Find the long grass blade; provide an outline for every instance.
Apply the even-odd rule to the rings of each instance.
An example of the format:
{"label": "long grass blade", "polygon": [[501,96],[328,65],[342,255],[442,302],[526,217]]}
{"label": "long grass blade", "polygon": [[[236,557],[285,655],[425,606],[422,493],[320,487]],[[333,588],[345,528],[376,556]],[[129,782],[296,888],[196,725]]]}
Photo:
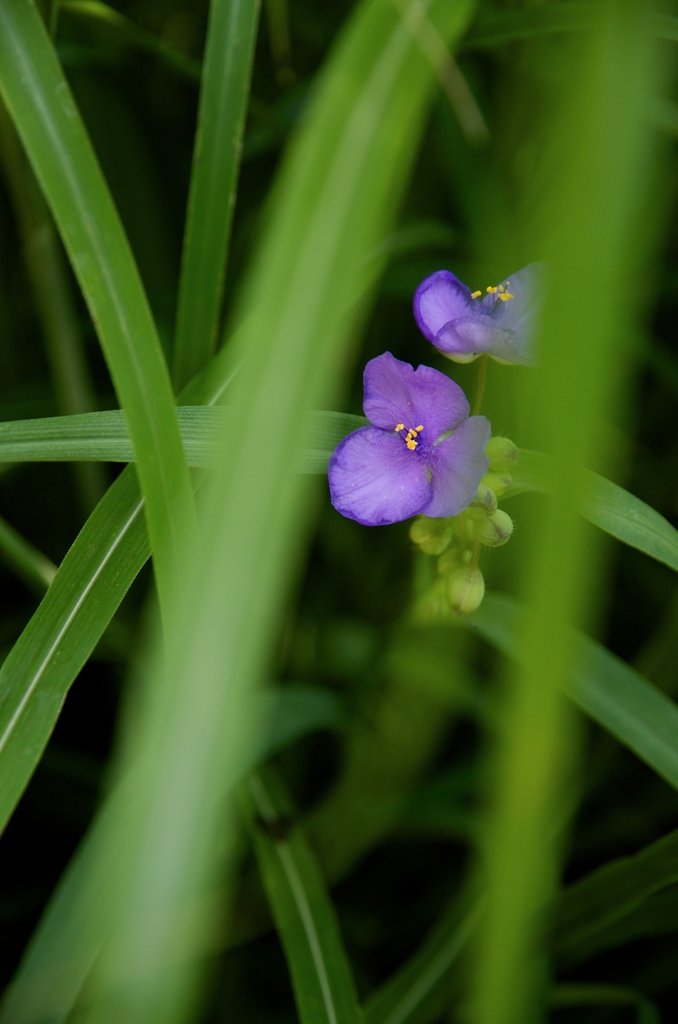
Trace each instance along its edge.
{"label": "long grass blade", "polygon": [[4,828],[37,765],[59,714],[69,687],[88,658],[129,587],[150,554],[143,514],[143,503],[133,471],[127,470],[118,478],[97,507],[64,560],[46,595],[0,669],[0,763],[3,773],[3,784],[0,788],[0,828]]}
{"label": "long grass blade", "polygon": [[39,551],[4,519],[0,516],[0,559],[10,566],[25,581],[26,585],[41,597],[52,582],[58,569],[49,558]]}
{"label": "long grass blade", "polygon": [[[678,789],[678,705],[613,654],[594,641],[573,631],[572,640],[574,655],[572,666],[563,682],[565,692],[583,712],[622,743],[672,786]],[[474,623],[485,638],[510,658],[518,660],[521,656],[516,637],[522,625],[524,610],[512,599],[502,595],[489,595],[473,617]]]}
{"label": "long grass blade", "polygon": [[[124,417],[119,410],[65,417],[49,417],[33,420],[10,421],[0,424],[0,462],[91,460],[100,461],[129,462],[135,460],[135,454]],[[678,571],[678,531],[661,514],[627,491],[598,474],[583,470],[579,497],[581,514],[601,529],[622,542],[639,550]],[[365,418],[349,414],[317,411],[310,415],[301,450],[302,472],[325,473],[332,450],[346,434],[369,422]],[[187,461],[189,466],[212,466],[215,460],[217,440],[224,418],[223,410],[198,406],[179,406],[177,416]],[[510,488],[505,497],[529,491],[548,491],[547,458],[539,453],[523,451]]]}
{"label": "long grass blade", "polygon": [[[76,415],[0,422],[0,462],[39,462],[80,460],[93,461],[134,462],[136,457],[123,412],[119,410]],[[215,464],[220,433],[225,423],[226,410],[205,406],[178,406],[176,414],[188,465],[209,467]],[[326,473],[328,459],[334,448],[345,435],[368,421],[364,418],[343,413],[311,412],[300,449],[303,472]]]}
{"label": "long grass blade", "polygon": [[[492,49],[516,41],[555,34],[587,31],[594,27],[598,11],[596,4],[583,0],[572,0],[574,2],[545,4],[536,11],[512,10],[494,11],[478,18],[464,38],[463,49],[474,50]],[[678,17],[667,15],[660,15],[649,9],[648,14],[652,29],[658,37],[678,41]]]}
{"label": "long grass blade", "polygon": [[[22,247],[45,343],[45,350],[51,366],[51,375],[59,412],[66,415],[84,413],[96,409],[94,390],[85,356],[83,332],[78,319],[72,294],[72,282],[54,224],[4,106],[0,111],[0,151],[22,239]],[[101,467],[75,466],[75,477],[79,486],[83,510],[89,514],[105,491],[105,482]]]}
{"label": "long grass blade", "polygon": [[678,886],[674,885],[660,889],[625,914],[597,932],[566,955],[557,957],[558,962],[569,969],[604,951],[618,948],[642,940],[675,934],[678,929]]}
{"label": "long grass blade", "polygon": [[[35,420],[10,421],[0,424],[0,462],[89,460],[123,462],[135,461],[135,454],[123,415],[118,410],[67,417],[48,417]],[[582,484],[579,495],[581,514],[610,535],[678,571],[678,531],[657,511],[618,485],[591,471],[582,471]],[[311,414],[302,449],[302,472],[324,473],[333,450],[346,434],[369,422],[365,418],[349,414],[317,411]],[[214,465],[217,439],[224,415],[221,409],[198,406],[179,406],[177,416],[187,461],[189,466],[210,466]],[[511,487],[505,497],[531,491],[548,491],[547,457],[539,453],[523,451]]]}
{"label": "long grass blade", "polygon": [[58,14],[80,20],[106,24],[121,41],[128,46],[139,50],[155,58],[159,58],[175,71],[193,80],[199,80],[201,72],[200,63],[151,33],[145,30],[109,5],[98,0],[60,0],[58,7]]}
{"label": "long grass blade", "polygon": [[[657,511],[618,485],[591,471],[581,469],[579,486],[577,490],[580,513],[595,525],[620,541],[649,555],[678,572],[678,531]],[[551,462],[546,455],[532,451],[522,451],[511,488],[506,492],[506,497],[528,491],[540,491],[547,494],[549,488],[549,470]]]}
{"label": "long grass blade", "polygon": [[[502,738],[494,764],[492,806],[484,842],[489,904],[481,929],[474,992],[474,1024],[519,1024],[538,1019],[548,967],[540,939],[540,916],[552,895],[561,853],[554,825],[562,811],[575,746],[563,690],[576,665],[578,652],[570,625],[590,614],[596,550],[577,513],[578,466],[592,462],[600,434],[599,422],[619,400],[620,375],[611,374],[610,365],[619,366],[619,346],[637,309],[635,295],[622,298],[625,282],[637,275],[643,224],[638,215],[640,195],[648,201],[654,140],[646,118],[647,100],[660,66],[649,31],[646,5],[636,0],[598,4],[592,31],[572,38],[567,60],[560,68],[564,93],[560,110],[549,115],[551,146],[541,167],[544,202],[532,209],[531,250],[548,254],[550,281],[542,312],[538,371],[521,381],[520,405],[527,439],[539,436],[545,450],[555,457],[557,468],[552,474],[552,498],[534,525],[534,539],[521,577],[530,609],[521,626],[519,670],[510,674],[510,694],[502,716]],[[646,735],[648,754],[673,771],[672,751],[657,744],[655,730]]]}
{"label": "long grass blade", "polygon": [[173,380],[177,389],[181,388],[207,363],[216,343],[229,237],[234,208],[250,79],[259,17],[260,0],[212,0],[205,52],[179,291],[176,335],[173,356]]}
{"label": "long grass blade", "polygon": [[191,526],[193,497],[174,412],[174,403],[167,369],[133,257],[71,94],[36,7],[25,0],[9,0],[0,7],[0,88],[53,214],[94,321],[128,424],[136,453],[162,603],[167,607],[177,573],[182,532]]}
{"label": "long grass blade", "polygon": [[630,1006],[636,1008],[636,1024],[662,1024],[657,1005],[640,992],[625,986],[594,984],[572,984],[555,986],[551,996],[551,1004],[554,1008],[583,1006],[600,1007]]}
{"label": "long grass blade", "polygon": [[[44,750],[69,689],[150,554],[143,500],[133,468],[128,467],[104,496],[76,538],[54,578],[48,592],[0,668],[0,766],[12,783],[0,788],[0,831],[5,827]],[[207,407],[222,399],[233,378],[220,359],[186,389],[193,401],[203,401]],[[113,412],[116,430],[120,430],[121,412]],[[59,431],[59,421],[71,419],[55,417],[50,428]],[[77,424],[83,420],[73,417]]]}
{"label": "long grass blade", "polygon": [[[633,912],[644,907],[649,897],[660,892],[666,901],[666,888],[678,882],[678,832],[673,832],[631,857],[625,857],[606,865],[567,888],[557,900],[553,910],[552,947],[560,963],[569,968],[612,944],[629,939],[628,924],[634,925]],[[460,959],[482,912],[482,900],[473,909],[462,914],[456,905],[442,917],[432,934],[395,975],[371,996],[365,1007],[365,1024],[428,1024],[437,1019],[461,986]],[[671,902],[662,917],[670,919],[675,908]]]}
{"label": "long grass blade", "polygon": [[[62,1024],[73,1011],[91,968],[110,928],[110,908],[102,907],[100,915],[92,913],[113,866],[107,855],[105,836],[116,807],[109,807],[107,814],[101,815],[74,855],[56,888],[0,1005],[0,1024]],[[287,687],[262,693],[262,715],[268,725],[258,749],[253,752],[254,765],[292,744],[301,737],[319,729],[341,729],[345,723],[344,712],[332,694],[306,687]]]}
{"label": "long grass blade", "polygon": [[[100,638],[112,614],[148,556],[148,547],[139,524],[142,510],[139,493],[126,476],[126,491],[113,490],[75,543],[65,562],[47,606],[38,612],[0,676],[14,679],[15,665],[23,665],[24,650],[36,651],[42,646],[36,638],[44,629],[48,651],[55,642],[61,657],[46,667],[42,685],[54,687],[53,716],[41,717],[32,742],[25,747],[32,752],[22,772],[24,782],[9,797],[0,817],[5,821],[28,778],[49,735],[70,684]],[[0,460],[101,459],[115,461],[129,461],[135,457],[122,413],[116,411],[69,417],[59,417],[3,423],[0,427]],[[597,474],[586,474],[592,483],[585,499],[588,518],[619,539],[678,569],[675,529],[650,507]],[[362,418],[344,413],[313,413],[303,437],[307,445],[301,452],[301,468],[307,472],[325,472],[328,455],[345,434],[367,422]],[[217,435],[223,422],[224,411],[200,405],[176,409],[189,466],[214,465]],[[21,705],[21,715],[9,718],[12,730],[29,728],[34,701],[23,702],[22,690],[8,683],[0,710]],[[111,545],[115,551],[115,591],[96,611],[101,586],[107,590],[114,584],[100,573],[111,557]],[[515,475],[519,487],[540,489],[542,477],[531,472],[532,464],[541,467],[541,456]],[[51,626],[52,610],[60,609],[68,626],[64,631],[56,618]],[[82,550],[88,552],[85,571],[78,553]],[[41,687],[35,692],[36,706],[43,704]],[[67,654],[74,642],[79,650],[74,658]],[[80,571],[84,573],[79,585],[75,582]],[[0,766],[5,763],[0,746]],[[485,609],[493,607],[491,598]]]}
{"label": "long grass blade", "polygon": [[589,957],[603,947],[612,927],[625,919],[651,896],[678,882],[678,832],[674,831],[633,856],[622,858],[607,864],[569,887],[563,892],[555,906],[553,929],[553,948],[560,961],[571,965]]}
{"label": "long grass blade", "polygon": [[415,953],[387,982],[371,995],[365,1006],[365,1024],[429,1024],[439,1018],[451,1000],[462,957],[467,951],[482,911],[480,903],[470,909],[464,902],[453,905],[441,918],[430,935]]}
{"label": "long grass blade", "polygon": [[464,39],[464,49],[486,49],[496,47],[517,40],[559,33],[589,30],[593,26],[595,17],[595,7],[592,3],[575,1],[570,3],[545,5],[535,12],[520,10],[505,10],[486,15],[478,18]]}
{"label": "long grass blade", "polygon": [[269,772],[258,771],[251,776],[247,787],[251,836],[278,930],[290,968],[300,1020],[304,1024],[361,1024],[363,1019],[333,908],[315,860],[298,827],[291,823],[292,807],[277,779]]}
{"label": "long grass blade", "polygon": [[[150,553],[143,514],[143,501],[133,473],[125,470],[99,504],[67,554],[56,576],[30,551],[18,550],[16,534],[7,527],[5,541],[17,558],[23,553],[21,567],[44,588],[46,580],[53,584],[0,670],[0,770],[8,782],[0,789],[0,830],[6,825],[37,764],[55,724],[68,691]],[[134,456],[121,412],[101,413],[3,424],[0,431],[9,432],[15,426],[22,440],[16,442],[26,458],[27,452],[42,459],[49,453],[72,457],[126,460]],[[223,423],[223,411],[203,406],[177,409],[189,465],[213,465],[216,436]],[[336,437],[337,443],[360,418],[339,414],[316,414],[307,439],[314,439],[321,451]],[[312,448],[303,453],[302,466],[317,459]],[[203,394],[208,402],[216,395]]]}
{"label": "long grass blade", "polygon": [[[329,65],[275,190],[266,238],[244,293],[246,314],[241,341],[232,353],[233,367],[240,366],[233,387],[225,438],[202,521],[206,546],[196,553],[182,590],[183,626],[148,697],[148,727],[136,735],[144,744],[135,763],[143,767],[128,814],[110,840],[125,850],[118,879],[112,881],[124,897],[116,933],[102,955],[91,990],[100,998],[91,1019],[172,1022],[186,1017],[194,995],[194,961],[199,928],[184,931],[170,923],[214,864],[213,836],[242,758],[248,728],[244,697],[264,673],[283,596],[288,591],[307,517],[304,478],[295,472],[297,434],[311,408],[324,405],[331,396],[358,313],[354,301],[363,294],[360,266],[388,227],[414,156],[424,106],[433,89],[433,73],[390,0],[370,0],[357,8],[352,23]],[[436,2],[417,4],[412,15],[430,18],[443,39],[454,39],[462,29],[468,7]],[[180,800],[170,782],[181,777]],[[167,963],[183,965],[170,972]],[[159,857],[165,870],[156,872]]]}
{"label": "long grass blade", "polygon": [[[104,496],[80,532],[61,565],[47,593],[0,669],[0,763],[7,782],[0,790],[0,831],[4,828],[37,765],[73,681],[89,657],[128,590],[150,555],[143,500],[133,468],[128,467]],[[204,387],[196,380],[191,393],[210,404],[222,396],[228,380],[208,378]],[[60,419],[82,421],[80,417],[55,418],[51,426],[58,431]],[[113,412],[116,429],[120,429],[121,413]]]}

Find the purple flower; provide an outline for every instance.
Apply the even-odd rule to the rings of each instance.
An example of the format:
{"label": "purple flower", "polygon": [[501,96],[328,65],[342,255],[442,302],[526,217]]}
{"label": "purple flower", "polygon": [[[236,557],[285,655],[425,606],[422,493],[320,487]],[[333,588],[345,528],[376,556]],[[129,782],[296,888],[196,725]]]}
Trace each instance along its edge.
{"label": "purple flower", "polygon": [[364,372],[364,411],[372,425],[359,428],[341,441],[329,461],[328,474],[332,504],[343,515],[365,525],[387,525],[422,513],[430,517],[446,517],[458,515],[473,499],[489,464],[484,448],[490,436],[490,424],[484,416],[469,417],[469,404],[460,387],[440,371],[421,365],[416,369],[387,352],[369,361]]}
{"label": "purple flower", "polygon": [[481,291],[472,291],[448,270],[440,270],[427,277],[417,288],[414,298],[414,315],[421,332],[445,355],[456,362],[468,362],[485,353],[502,362],[528,364],[532,361],[531,345],[539,304],[543,266],[533,262],[497,286],[487,288],[484,296]]}

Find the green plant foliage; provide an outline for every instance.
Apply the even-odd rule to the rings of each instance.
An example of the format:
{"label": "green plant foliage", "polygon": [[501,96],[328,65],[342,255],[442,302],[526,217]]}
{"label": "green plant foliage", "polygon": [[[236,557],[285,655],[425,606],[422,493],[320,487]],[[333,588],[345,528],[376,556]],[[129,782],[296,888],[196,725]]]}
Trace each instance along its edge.
{"label": "green plant foliage", "polygon": [[[65,1020],[74,1008],[97,953],[107,933],[107,914],[92,915],[91,909],[114,866],[106,854],[107,816],[103,815],[95,823],[65,872],[37,929],[0,1007],[0,1021],[33,1024],[41,1020]],[[269,725],[253,758],[252,766],[293,743],[301,737],[319,729],[334,729],[346,726],[346,716],[339,704],[329,694],[306,687],[289,687],[260,694],[262,717]],[[107,812],[109,816],[115,811],[115,805]]]}
{"label": "green plant foliage", "polygon": [[[553,463],[549,478],[551,499],[534,529],[535,537],[519,577],[529,604],[519,634],[519,669],[512,673],[495,763],[484,851],[489,890],[487,914],[481,926],[479,970],[475,982],[475,1013],[479,1024],[518,1024],[537,1017],[536,1009],[547,978],[547,964],[540,952],[540,917],[559,869],[560,851],[554,821],[568,796],[571,754],[575,748],[574,728],[561,694],[577,658],[571,623],[587,620],[593,558],[589,537],[577,515],[579,466],[590,463],[604,416],[617,406],[622,375],[610,373],[610,362],[624,360],[624,320],[638,307],[624,283],[639,273],[637,240],[642,230],[634,204],[639,193],[647,194],[654,140],[647,126],[646,101],[658,64],[644,5],[631,2],[597,7],[591,30],[573,39],[567,52],[572,68],[567,94],[554,111],[553,128],[541,168],[543,192],[530,213],[529,241],[549,256],[550,287],[546,293],[540,325],[540,368],[523,382],[520,393],[525,433],[540,432]],[[576,394],[576,415],[572,415],[571,395]],[[615,113],[621,103],[624,119]]]}
{"label": "green plant foliage", "polygon": [[562,895],[557,906],[554,923],[554,945],[558,956],[565,960],[574,956],[577,960],[585,959],[604,946],[614,925],[628,917],[654,894],[675,884],[678,879],[678,835],[671,833],[635,855],[609,864],[571,886]]}
{"label": "green plant foliage", "polygon": [[309,849],[291,817],[295,813],[273,777],[255,771],[248,782],[249,820],[253,843],[290,968],[300,1020],[305,1024],[337,1023],[358,1024],[363,1018],[331,903],[324,889],[322,878]]}
{"label": "green plant foliage", "polygon": [[435,930],[417,951],[385,985],[372,994],[365,1007],[366,1024],[426,1024],[435,1019],[449,1002],[460,960],[466,952],[479,920],[482,908],[479,903],[469,910],[467,906],[460,906],[456,903],[441,916]]}
{"label": "green plant foliage", "polygon": [[[120,410],[35,419],[3,422],[0,440],[0,457],[3,462],[90,460],[95,461],[130,462],[137,461],[124,416]],[[201,406],[178,406],[176,413],[188,466],[214,466],[219,436],[225,420],[224,409]],[[326,473],[328,457],[336,445],[346,434],[367,422],[365,418],[342,413],[312,412],[305,434],[306,445],[301,450],[302,469],[306,472]]]}
{"label": "green plant foliage", "polygon": [[27,628],[2,665],[2,702],[0,706],[0,755],[7,767],[6,783],[2,789],[1,821],[6,824],[40,757],[53,728],[68,689],[110,621],[120,601],[149,556],[148,542],[143,519],[143,503],[134,476],[128,473],[121,476],[89,519],[77,543],[63,562],[48,592]]}
{"label": "green plant foliage", "polygon": [[558,986],[554,989],[550,1003],[555,1007],[580,1006],[623,1006],[627,1005],[636,1008],[636,1024],[660,1024],[660,1019],[657,1007],[654,1003],[646,998],[639,992],[622,986],[592,985],[579,985],[574,984]]}
{"label": "green plant foliage", "polygon": [[[576,652],[571,673],[564,681],[564,689],[582,710],[610,732],[675,787],[678,786],[678,754],[674,741],[675,731],[678,726],[678,706],[659,690],[652,686],[630,667],[587,637],[572,637]],[[510,599],[496,595],[487,600],[474,617],[474,623],[492,643],[512,658],[520,657],[520,653],[515,638],[524,612]]]}
{"label": "green plant foliage", "polygon": [[260,4],[224,1],[212,4],[203,67],[203,78],[186,227],[177,318],[177,330],[173,354],[175,387],[181,388],[206,364],[216,344],[219,322],[227,246],[235,204],[237,180]]}
{"label": "green plant foliage", "polygon": [[[0,3],[0,843],[1,1024],[294,1024],[601,1024],[671,1022],[678,1006],[678,863],[675,812],[678,766],[676,438],[675,73],[677,21],[673,10],[641,0],[557,0],[510,6],[483,0],[265,0],[150,0]],[[369,527],[339,515],[329,462],[338,443],[363,426],[363,367],[383,352],[449,375],[493,428],[489,470],[471,504],[455,516]],[[507,281],[529,263],[543,263],[531,365],[449,361],[418,332],[411,305],[419,283],[444,268],[475,292],[466,328],[529,330]],[[357,486],[400,507],[423,451],[418,438],[389,484],[381,463],[353,465]],[[426,487],[448,471],[428,446]]]}
{"label": "green plant foliage", "polygon": [[[393,9],[373,2],[361,10],[316,96],[315,108],[282,176],[276,214],[249,288],[269,294],[268,304],[251,306],[233,358],[240,363],[220,454],[204,515],[204,545],[190,552],[182,596],[182,632],[169,635],[166,675],[156,668],[146,706],[150,710],[128,753],[136,781],[111,828],[110,841],[120,845],[119,871],[111,890],[138,894],[124,905],[92,979],[93,1019],[183,1019],[194,1000],[196,942],[211,913],[201,906],[202,927],[181,930],[178,908],[197,899],[216,868],[217,851],[209,838],[223,814],[223,799],[240,771],[248,725],[244,699],[264,664],[261,628],[269,629],[289,571],[292,541],[303,521],[301,479],[288,472],[294,437],[307,409],[323,397],[322,380],[339,357],[356,292],[352,276],[337,279],[339,266],[356,266],[373,246],[388,219],[389,206],[402,187],[418,115],[431,86],[431,70]],[[151,865],[166,843],[163,813],[170,814],[175,837],[171,870],[159,874]],[[242,432],[258,455],[257,476],[232,442],[233,431]],[[461,12],[440,10],[444,32],[461,31]],[[210,722],[211,740],[197,751],[188,738]],[[178,772],[188,786],[179,805],[169,778]],[[236,547],[231,543],[244,516],[249,526]],[[223,610],[235,590],[239,598],[224,623]],[[322,326],[331,344],[321,349],[314,342]],[[178,960],[182,967],[168,977],[165,966]],[[365,207],[363,191],[381,196]],[[272,523],[267,513],[274,499],[277,513]],[[287,254],[293,243],[299,256],[290,262]],[[155,949],[150,961],[142,951]],[[139,974],[140,955],[147,967]],[[324,244],[318,248],[321,224]]]}
{"label": "green plant foliage", "polygon": [[157,549],[162,594],[169,599],[170,580],[177,575],[181,532],[189,527],[193,498],[172,410],[173,402],[167,371],[139,277],[129,247],[69,89],[35,7],[19,0],[3,6],[0,61],[0,88],[53,213],[92,314],[134,439],[151,536]]}
{"label": "green plant foliage", "polygon": [[[617,539],[650,555],[678,571],[678,531],[653,509],[614,483],[588,471],[583,471],[579,491],[580,511],[586,518]],[[523,451],[507,496],[528,491],[542,491],[548,488],[547,462],[544,456],[537,452]]]}

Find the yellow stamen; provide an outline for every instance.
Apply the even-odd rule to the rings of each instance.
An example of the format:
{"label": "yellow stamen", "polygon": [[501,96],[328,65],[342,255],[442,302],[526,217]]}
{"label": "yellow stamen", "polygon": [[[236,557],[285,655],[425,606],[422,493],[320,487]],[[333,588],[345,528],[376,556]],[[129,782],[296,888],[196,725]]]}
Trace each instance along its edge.
{"label": "yellow stamen", "polygon": [[[417,447],[419,442],[416,439],[419,432],[423,431],[424,427],[422,424],[414,428],[408,428],[406,435],[403,438],[409,450],[414,451]],[[397,424],[395,430],[398,432],[405,429],[403,424]]]}
{"label": "yellow stamen", "polygon": [[514,298],[514,295],[508,292],[505,292],[501,294],[500,293],[499,297],[502,301],[506,301]]}
{"label": "yellow stamen", "polygon": [[498,291],[501,293],[505,292],[506,289],[505,288],[503,285],[499,285],[501,286],[498,286]]}
{"label": "yellow stamen", "polygon": [[479,290],[472,292],[471,297],[472,299],[476,299],[481,296],[482,292]]}
{"label": "yellow stamen", "polygon": [[488,294],[496,294],[499,288],[491,286],[488,286],[486,290]]}

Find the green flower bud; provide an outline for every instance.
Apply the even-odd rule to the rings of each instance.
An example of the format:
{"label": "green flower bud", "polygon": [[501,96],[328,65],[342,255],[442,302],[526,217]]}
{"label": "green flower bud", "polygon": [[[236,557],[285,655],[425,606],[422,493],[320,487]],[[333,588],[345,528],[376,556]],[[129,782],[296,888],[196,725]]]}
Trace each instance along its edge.
{"label": "green flower bud", "polygon": [[452,616],[447,598],[444,578],[438,578],[425,594],[419,597],[414,606],[413,613],[415,621],[422,622],[443,622],[452,620]]}
{"label": "green flower bud", "polygon": [[450,605],[457,615],[469,615],[476,611],[483,599],[485,589],[483,575],[476,566],[464,566],[446,578],[446,594]]}
{"label": "green flower bud", "polygon": [[485,454],[489,457],[490,470],[500,474],[509,473],[516,466],[518,459],[519,451],[517,447],[512,441],[507,438],[497,436],[490,438],[485,448]]}
{"label": "green flower bud", "polygon": [[431,518],[424,516],[420,516],[411,523],[409,533],[410,539],[421,548],[424,553],[431,555],[439,555],[448,547],[453,536],[454,528],[452,520],[448,518]]}
{"label": "green flower bud", "polygon": [[482,477],[482,484],[492,490],[497,497],[502,496],[508,488],[512,482],[512,476],[508,473],[504,472],[500,473],[491,470]]}
{"label": "green flower bud", "polygon": [[438,561],[438,572],[444,576],[450,575],[463,567],[471,556],[471,551],[462,552],[456,547],[447,550],[444,554],[441,555]]}
{"label": "green flower bud", "polygon": [[481,519],[493,514],[497,509],[497,501],[495,493],[488,487],[481,482],[476,496],[466,509],[460,514],[469,519]]}
{"label": "green flower bud", "polygon": [[481,521],[475,523],[475,536],[484,544],[491,547],[501,546],[508,541],[513,531],[513,523],[510,517],[506,513],[501,510],[497,510],[493,515]]}

